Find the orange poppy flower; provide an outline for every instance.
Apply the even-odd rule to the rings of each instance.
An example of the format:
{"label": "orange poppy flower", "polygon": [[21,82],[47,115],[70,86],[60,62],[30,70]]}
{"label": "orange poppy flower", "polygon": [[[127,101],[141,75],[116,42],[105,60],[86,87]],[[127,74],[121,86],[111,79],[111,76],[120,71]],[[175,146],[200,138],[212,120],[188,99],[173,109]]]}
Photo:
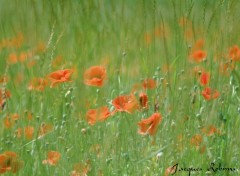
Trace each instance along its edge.
{"label": "orange poppy flower", "polygon": [[203,50],[197,50],[193,52],[192,53],[190,56],[191,59],[199,63],[200,62],[204,61],[206,59],[207,53]]}
{"label": "orange poppy flower", "polygon": [[158,126],[161,121],[162,121],[162,117],[160,113],[154,113],[153,115],[146,119],[141,120],[138,124],[139,128],[140,128],[138,132],[139,134],[146,135],[148,133],[150,135],[154,135],[157,131]]}
{"label": "orange poppy flower", "polygon": [[146,89],[152,89],[156,88],[156,81],[153,79],[145,79],[142,83],[143,88]]}
{"label": "orange poppy flower", "polygon": [[18,55],[14,53],[11,53],[8,57],[8,63],[11,64],[15,64],[19,62],[23,62],[30,57],[32,57],[33,54],[30,52],[22,52]]}
{"label": "orange poppy flower", "polygon": [[27,61],[25,60],[33,56],[33,53],[29,52],[24,52],[24,51],[22,52],[18,55],[14,53],[9,54],[8,59],[9,60],[7,60],[9,64],[15,64],[19,62],[22,62]]}
{"label": "orange poppy flower", "polygon": [[73,72],[73,70],[71,69],[66,69],[64,70],[60,70],[53,72],[49,75],[49,79],[51,83],[50,87],[54,87],[55,86],[59,83],[67,82],[71,82],[71,80],[70,79]]}
{"label": "orange poppy flower", "polygon": [[201,131],[208,136],[213,136],[215,134],[219,134],[220,133],[218,129],[213,125],[208,126],[207,128],[203,128]]}
{"label": "orange poppy flower", "polygon": [[148,108],[148,98],[147,94],[143,93],[140,93],[139,98],[139,102],[141,103],[139,103],[141,108],[145,109]]}
{"label": "orange poppy flower", "polygon": [[231,49],[230,47],[229,54],[229,58],[233,61],[240,61],[240,50],[237,45],[234,45]]}
{"label": "orange poppy flower", "polygon": [[23,164],[23,162],[19,160],[19,159],[16,153],[11,151],[7,151],[2,154],[0,154],[0,174],[4,173],[8,171],[10,172],[11,171],[12,173],[16,173],[18,170],[22,168]]}
{"label": "orange poppy flower", "polygon": [[8,58],[8,63],[11,64],[16,64],[18,62],[18,58],[16,54],[15,53],[11,53]]}
{"label": "orange poppy flower", "polygon": [[18,58],[18,62],[24,63],[22,62],[24,62],[28,59],[34,56],[34,53],[31,51],[23,51],[19,53]]}
{"label": "orange poppy flower", "polygon": [[13,123],[11,122],[9,117],[7,116],[4,120],[4,124],[6,128],[11,128],[13,125]]}
{"label": "orange poppy flower", "polygon": [[197,134],[193,136],[190,141],[191,145],[198,147],[199,147],[203,140],[201,135],[199,134]]}
{"label": "orange poppy flower", "polygon": [[206,99],[204,100],[209,100],[218,98],[220,95],[220,93],[216,90],[212,91],[212,89],[208,87],[206,87],[202,92],[202,96]]}
{"label": "orange poppy flower", "polygon": [[93,66],[91,67],[85,71],[84,76],[84,83],[87,85],[91,86],[95,86],[99,87],[103,86],[104,82],[106,78],[106,69],[102,66]]}
{"label": "orange poppy flower", "polygon": [[29,84],[28,86],[28,90],[32,90],[43,91],[45,87],[48,83],[47,80],[46,80],[43,78],[34,78]]}
{"label": "orange poppy flower", "polygon": [[29,111],[25,112],[27,113],[27,120],[30,121],[33,119],[33,113]]}
{"label": "orange poppy flower", "polygon": [[138,107],[138,103],[134,95],[130,94],[132,95],[122,95],[115,98],[112,102],[113,105],[116,109],[116,111],[122,112],[124,111],[129,113],[133,113]]}
{"label": "orange poppy flower", "polygon": [[206,72],[202,72],[200,78],[200,83],[203,87],[204,86],[208,85],[210,78],[210,73]]}
{"label": "orange poppy flower", "polygon": [[16,113],[15,113],[11,115],[11,118],[15,121],[19,119],[19,115]]}
{"label": "orange poppy flower", "polygon": [[25,136],[28,140],[29,138],[29,140],[33,138],[34,132],[34,127],[30,126],[28,126],[24,128]]}
{"label": "orange poppy flower", "polygon": [[28,52],[21,52],[18,58],[18,61],[23,62],[27,59],[32,56],[32,53]]}
{"label": "orange poppy flower", "polygon": [[17,114],[11,114],[10,116],[6,116],[5,120],[4,118],[4,123],[6,128],[10,128],[15,124],[15,120],[16,122],[19,118],[19,115]]}
{"label": "orange poppy flower", "polygon": [[42,164],[43,163],[44,164],[48,164],[54,166],[56,165],[61,157],[61,154],[59,152],[55,151],[49,151],[47,157],[49,159],[43,160]]}
{"label": "orange poppy flower", "polygon": [[111,114],[107,106],[102,107],[97,109],[92,109],[88,110],[87,115],[86,113],[87,120],[90,125],[94,125],[96,122],[97,121],[103,121],[107,119]]}

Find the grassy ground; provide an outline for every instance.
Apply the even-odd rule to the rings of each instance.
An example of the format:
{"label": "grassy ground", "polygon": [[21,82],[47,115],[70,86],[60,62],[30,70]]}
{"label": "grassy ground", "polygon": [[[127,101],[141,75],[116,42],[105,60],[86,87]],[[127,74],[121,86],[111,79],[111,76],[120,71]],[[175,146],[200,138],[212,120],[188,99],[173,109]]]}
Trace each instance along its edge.
{"label": "grassy ground", "polygon": [[[233,56],[230,51],[233,46],[240,44],[240,40],[238,19],[239,1],[235,0],[221,0],[217,1],[199,0],[183,0],[179,1],[169,0],[132,0],[118,1],[102,0],[80,1],[14,1],[0,0],[0,78],[0,84],[2,92],[2,108],[0,115],[0,156],[5,156],[3,152],[12,151],[19,155],[17,160],[22,166],[15,175],[71,175],[75,164],[79,165],[77,170],[81,175],[85,171],[89,175],[164,175],[167,168],[179,163],[179,168],[191,167],[202,168],[202,172],[191,172],[191,175],[239,175],[239,172],[217,171],[212,170],[207,173],[210,163],[214,162],[217,168],[220,162],[223,167],[239,168],[240,156],[239,152],[240,138],[240,97],[239,86],[240,82],[239,71],[240,50]],[[113,112],[112,100],[120,95],[130,94],[133,90],[133,86],[148,78],[152,78],[157,82],[157,87],[153,89],[144,89],[140,87],[135,93],[136,98],[143,90],[148,96],[149,109],[137,110],[131,114],[124,112],[117,112],[104,121],[91,126],[86,119],[87,110],[107,106]],[[28,89],[30,82],[35,78],[47,78],[50,73],[62,69],[73,69],[72,82],[61,83],[51,89],[48,83],[42,91]],[[83,74],[89,67],[102,64],[107,70],[107,78],[105,84],[101,87],[95,87],[84,84]],[[151,116],[157,110],[162,116],[162,120],[155,135],[142,135],[138,133],[138,122]],[[57,151],[62,155],[55,165],[41,163],[47,159],[48,151]],[[206,100],[202,94],[206,86],[218,91],[220,95],[217,99]],[[206,60],[197,61],[191,57],[197,46],[207,53]],[[210,74],[209,83],[201,85],[199,80],[204,70]],[[32,136],[27,137],[28,132],[24,132],[25,126],[34,128]],[[44,136],[39,139],[39,134],[44,125],[49,127]],[[188,175],[187,171],[179,171],[174,175]],[[14,167],[9,163],[10,170],[5,175],[11,175]],[[10,91],[11,97],[6,99],[4,92]],[[203,46],[196,45],[196,41],[204,41]],[[5,76],[8,81],[2,81]]]}

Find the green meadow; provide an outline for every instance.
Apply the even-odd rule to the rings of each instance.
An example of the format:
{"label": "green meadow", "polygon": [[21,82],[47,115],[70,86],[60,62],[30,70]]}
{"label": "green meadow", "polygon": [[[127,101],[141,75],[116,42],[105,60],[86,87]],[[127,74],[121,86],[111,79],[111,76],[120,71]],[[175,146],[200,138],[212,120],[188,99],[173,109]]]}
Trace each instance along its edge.
{"label": "green meadow", "polygon": [[[0,175],[39,176],[125,176],[212,175],[223,176],[240,175],[240,97],[240,28],[239,19],[240,1],[236,0],[83,0],[37,0],[0,0]],[[94,66],[101,67],[106,72],[90,71],[89,78],[86,73]],[[122,96],[129,96],[126,101],[115,99]],[[106,113],[102,116],[101,107],[106,107]],[[140,96],[145,94],[145,99]],[[153,114],[159,114],[158,118]]]}

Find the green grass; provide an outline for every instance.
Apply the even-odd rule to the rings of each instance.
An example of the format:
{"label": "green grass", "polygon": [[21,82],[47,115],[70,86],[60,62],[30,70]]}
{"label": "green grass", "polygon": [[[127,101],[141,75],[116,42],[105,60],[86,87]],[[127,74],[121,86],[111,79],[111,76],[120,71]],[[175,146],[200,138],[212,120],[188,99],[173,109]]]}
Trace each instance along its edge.
{"label": "green grass", "polygon": [[[199,0],[140,0],[112,1],[108,0],[62,1],[52,0],[38,1],[0,0],[0,78],[5,75],[8,79],[7,84],[0,84],[2,90],[8,90],[12,93],[4,109],[0,113],[0,155],[6,151],[15,151],[24,162],[23,166],[15,175],[70,175],[75,163],[85,164],[88,160],[90,168],[88,175],[97,175],[101,173],[105,175],[164,175],[166,169],[179,162],[179,167],[197,167],[208,168],[211,162],[220,163],[225,167],[240,168],[240,155],[239,151],[240,135],[239,60],[233,71],[229,71],[228,75],[221,74],[219,70],[221,63],[227,63],[229,50],[232,46],[240,44],[238,17],[240,3],[236,0],[221,0],[217,1]],[[139,84],[145,78],[154,78],[157,82],[157,88],[146,92],[149,98],[149,109],[131,114],[118,112],[103,122],[97,123],[93,126],[89,125],[86,119],[86,111],[106,105],[113,110],[111,102],[117,96],[130,93],[134,84]],[[29,82],[36,77],[45,77],[55,70],[74,68],[72,82],[60,84],[53,88],[46,86],[43,92],[33,91],[28,90]],[[157,102],[163,119],[156,134],[152,136],[138,134],[138,122],[143,118],[147,118],[154,113],[154,107]],[[99,88],[85,85],[83,79],[84,70],[95,65],[104,65],[107,71],[107,80],[103,87]],[[216,89],[220,92],[220,97],[214,100],[206,101],[201,94],[203,88],[199,83],[198,76],[193,74],[194,66],[200,66],[211,73],[211,77],[209,87]],[[204,49],[207,53],[207,60],[200,63],[189,62],[189,53],[191,48],[198,39],[205,39]],[[45,51],[35,53],[24,62],[19,62],[15,64],[8,64],[7,60],[11,53],[29,52],[35,50],[40,43],[44,43],[46,47]],[[47,158],[47,152],[52,150],[57,151],[62,155],[56,166],[50,166],[42,164],[43,160]],[[17,138],[14,131],[27,126],[34,126],[34,139]],[[203,138],[200,148],[205,146],[207,150],[203,153],[190,143],[191,139],[195,134],[201,134]],[[20,47],[3,46],[4,40],[9,41],[20,35],[23,34],[23,42]],[[38,140],[38,130],[42,123],[53,125],[53,130]],[[19,114],[19,119],[10,129],[5,127],[4,122],[7,116],[15,113]],[[213,125],[222,132],[209,137],[203,133],[201,129]],[[215,175],[239,175],[238,172],[222,172],[215,172]],[[179,26],[179,20],[182,16],[189,20],[185,26]],[[63,60],[55,66],[51,64],[59,55]],[[32,112],[33,120],[27,121],[27,112]],[[186,39],[183,33],[191,31],[191,35]],[[188,175],[188,172],[178,172],[174,175]],[[145,39],[147,34],[152,40],[148,44]],[[32,60],[36,64],[32,67],[27,67]],[[195,175],[207,175],[204,170]],[[13,175],[10,171],[5,175]],[[155,33],[159,29],[160,35]]]}

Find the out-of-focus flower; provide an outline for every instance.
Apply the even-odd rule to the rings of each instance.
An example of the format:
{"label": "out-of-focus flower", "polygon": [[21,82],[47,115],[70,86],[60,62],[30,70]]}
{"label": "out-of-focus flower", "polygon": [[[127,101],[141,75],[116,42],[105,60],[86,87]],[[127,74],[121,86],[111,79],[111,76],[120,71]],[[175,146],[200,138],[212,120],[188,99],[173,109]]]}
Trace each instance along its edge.
{"label": "out-of-focus flower", "polygon": [[157,131],[157,129],[159,124],[162,120],[162,117],[160,113],[154,113],[153,115],[146,119],[141,120],[138,124],[139,128],[140,128],[138,132],[140,133],[138,134],[147,135],[145,134],[154,135]]}
{"label": "out-of-focus flower", "polygon": [[106,78],[106,69],[102,66],[93,66],[91,67],[84,72],[84,83],[87,85],[91,86],[95,86],[99,87],[103,86]]}
{"label": "out-of-focus flower", "polygon": [[23,166],[23,161],[21,161],[16,153],[12,151],[7,151],[1,154],[0,155],[0,174],[2,174],[6,172],[10,172],[15,173],[19,171]]}
{"label": "out-of-focus flower", "polygon": [[220,93],[216,90],[213,91],[211,88],[207,87],[202,91],[202,95],[205,99],[206,100],[217,99],[220,95]]}
{"label": "out-of-focus flower", "polygon": [[156,81],[153,79],[149,79],[151,78],[143,80],[142,85],[144,89],[152,89],[156,88]]}
{"label": "out-of-focus flower", "polygon": [[132,113],[138,108],[138,102],[134,95],[130,94],[132,95],[122,95],[115,98],[112,102],[113,106],[115,107],[117,111],[121,112],[125,112]]}
{"label": "out-of-focus flower", "polygon": [[54,166],[57,164],[61,157],[61,154],[57,151],[49,151],[47,155],[47,159],[42,162],[44,164],[48,164]]}
{"label": "out-of-focus flower", "polygon": [[97,109],[92,109],[88,110],[87,115],[86,113],[87,120],[90,125],[94,125],[97,121],[103,121],[107,119],[111,114],[107,106],[102,107]]}
{"label": "out-of-focus flower", "polygon": [[60,70],[53,72],[48,76],[51,83],[50,87],[53,87],[60,83],[67,82],[71,82],[71,79],[70,79],[73,72],[73,70],[71,69],[63,69],[65,70]]}

